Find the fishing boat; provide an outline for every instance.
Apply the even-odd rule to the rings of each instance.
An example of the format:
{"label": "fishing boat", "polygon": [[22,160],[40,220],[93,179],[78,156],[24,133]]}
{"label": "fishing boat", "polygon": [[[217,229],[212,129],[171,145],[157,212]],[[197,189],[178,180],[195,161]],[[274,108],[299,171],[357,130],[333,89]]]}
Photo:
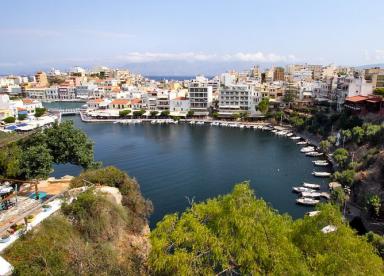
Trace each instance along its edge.
{"label": "fishing boat", "polygon": [[313,206],[319,203],[320,201],[316,199],[311,198],[307,198],[304,197],[296,199],[296,203],[299,204],[309,206]]}
{"label": "fishing boat", "polygon": [[298,193],[307,192],[315,192],[315,190],[309,188],[303,187],[292,187],[292,189],[293,191]]}
{"label": "fishing boat", "polygon": [[319,152],[313,151],[309,152],[308,153],[307,151],[306,156],[314,157],[318,157],[323,155],[324,154]]}
{"label": "fishing boat", "polygon": [[330,177],[331,175],[331,173],[327,172],[320,172],[314,171],[311,173],[315,176],[320,177]]}
{"label": "fishing boat", "polygon": [[316,149],[312,146],[308,146],[310,147],[305,147],[300,150],[301,152],[305,153],[314,151]]}
{"label": "fishing boat", "polygon": [[313,161],[314,165],[319,166],[328,166],[329,164],[327,161],[323,160],[317,160]]}
{"label": "fishing boat", "polygon": [[303,183],[303,187],[309,188],[312,189],[320,189],[320,185],[319,184],[315,184],[304,182]]}
{"label": "fishing boat", "polygon": [[302,197],[307,198],[319,198],[321,197],[321,193],[317,192],[303,192],[301,193]]}

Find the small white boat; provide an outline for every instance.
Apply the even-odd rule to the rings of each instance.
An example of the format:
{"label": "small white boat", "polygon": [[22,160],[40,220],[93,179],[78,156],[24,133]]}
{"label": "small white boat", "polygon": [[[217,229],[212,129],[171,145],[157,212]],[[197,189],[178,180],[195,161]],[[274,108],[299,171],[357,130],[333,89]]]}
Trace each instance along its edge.
{"label": "small white boat", "polygon": [[300,193],[305,192],[309,192],[309,193],[311,192],[315,192],[315,190],[309,188],[303,187],[292,187],[292,190],[295,192]]}
{"label": "small white boat", "polygon": [[244,128],[245,126],[241,124],[240,126],[239,124],[239,128]]}
{"label": "small white boat", "polygon": [[157,120],[151,120],[151,124],[157,124]]}
{"label": "small white boat", "polygon": [[191,121],[190,120],[189,124],[193,125],[197,123],[195,121]]}
{"label": "small white boat", "polygon": [[288,137],[292,137],[293,135],[293,133],[287,133],[286,136]]}
{"label": "small white boat", "polygon": [[204,125],[204,121],[199,121],[195,123],[197,124],[195,125]]}
{"label": "small white boat", "polygon": [[307,145],[307,142],[305,141],[300,141],[296,143],[299,145]]}
{"label": "small white boat", "polygon": [[309,188],[312,189],[320,189],[320,185],[319,184],[315,184],[303,182],[303,187]]}
{"label": "small white boat", "polygon": [[293,136],[289,138],[293,140],[298,140],[302,138],[298,136]]}
{"label": "small white boat", "polygon": [[327,161],[323,160],[317,160],[313,161],[314,165],[319,166],[328,166],[329,164]]}
{"label": "small white boat", "polygon": [[300,150],[302,153],[305,153],[314,151],[316,149],[312,146],[308,146],[310,147],[305,147]]}
{"label": "small white boat", "polygon": [[320,211],[309,211],[311,212],[307,212],[306,215],[310,217],[316,216],[316,215],[320,214]]}
{"label": "small white boat", "polygon": [[331,175],[331,173],[327,172],[319,172],[315,171],[311,173],[314,174],[312,175],[319,177],[330,177]]}
{"label": "small white boat", "polygon": [[296,199],[296,203],[298,204],[310,206],[313,206],[319,203],[320,201],[316,199],[311,198],[307,198],[304,197]]}
{"label": "small white boat", "polygon": [[308,153],[307,151],[306,156],[314,157],[318,157],[323,155],[324,154],[319,152],[313,151],[309,152]]}
{"label": "small white boat", "polygon": [[301,193],[302,197],[307,198],[319,198],[321,197],[321,193],[317,192],[303,192]]}

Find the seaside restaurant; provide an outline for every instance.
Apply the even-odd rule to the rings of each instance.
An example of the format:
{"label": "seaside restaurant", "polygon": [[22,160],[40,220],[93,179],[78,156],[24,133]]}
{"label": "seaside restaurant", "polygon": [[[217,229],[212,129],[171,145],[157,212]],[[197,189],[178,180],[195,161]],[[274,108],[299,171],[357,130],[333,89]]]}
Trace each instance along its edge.
{"label": "seaside restaurant", "polygon": [[371,95],[373,96],[357,96],[347,97],[345,100],[344,107],[350,110],[355,114],[360,115],[364,115],[368,113],[373,113],[381,115],[384,115],[384,102],[382,97]]}

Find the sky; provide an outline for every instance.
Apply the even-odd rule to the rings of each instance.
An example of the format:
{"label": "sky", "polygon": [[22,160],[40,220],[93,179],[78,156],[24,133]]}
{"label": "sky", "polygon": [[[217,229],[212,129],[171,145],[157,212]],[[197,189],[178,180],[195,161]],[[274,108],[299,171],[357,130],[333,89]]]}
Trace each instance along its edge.
{"label": "sky", "polygon": [[334,64],[355,66],[359,65],[384,63],[384,0],[324,0],[318,1],[296,0],[239,0],[235,1],[223,0],[188,1],[152,0],[131,1],[115,0],[69,0],[63,1],[41,0],[1,0],[0,5],[0,74],[20,73],[52,68],[67,69],[73,66],[91,67],[97,65],[105,65],[113,67],[127,67],[145,74],[170,75],[204,73],[222,70],[235,69],[253,64],[278,65],[292,63]]}

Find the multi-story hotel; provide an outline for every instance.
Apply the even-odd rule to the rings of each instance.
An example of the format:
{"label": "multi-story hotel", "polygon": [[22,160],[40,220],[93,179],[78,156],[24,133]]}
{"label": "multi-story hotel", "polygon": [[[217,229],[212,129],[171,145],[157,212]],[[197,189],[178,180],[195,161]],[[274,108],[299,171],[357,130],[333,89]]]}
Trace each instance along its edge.
{"label": "multi-story hotel", "polygon": [[208,116],[209,112],[208,108],[211,106],[213,97],[212,92],[212,86],[208,86],[208,80],[205,78],[200,76],[193,80],[189,84],[188,91],[190,102],[190,110],[193,111],[195,116]]}
{"label": "multi-story hotel", "polygon": [[256,108],[261,98],[261,94],[257,91],[253,85],[235,84],[227,86],[220,88],[219,105],[219,117],[231,117],[236,113],[245,112],[251,115],[256,113]]}

